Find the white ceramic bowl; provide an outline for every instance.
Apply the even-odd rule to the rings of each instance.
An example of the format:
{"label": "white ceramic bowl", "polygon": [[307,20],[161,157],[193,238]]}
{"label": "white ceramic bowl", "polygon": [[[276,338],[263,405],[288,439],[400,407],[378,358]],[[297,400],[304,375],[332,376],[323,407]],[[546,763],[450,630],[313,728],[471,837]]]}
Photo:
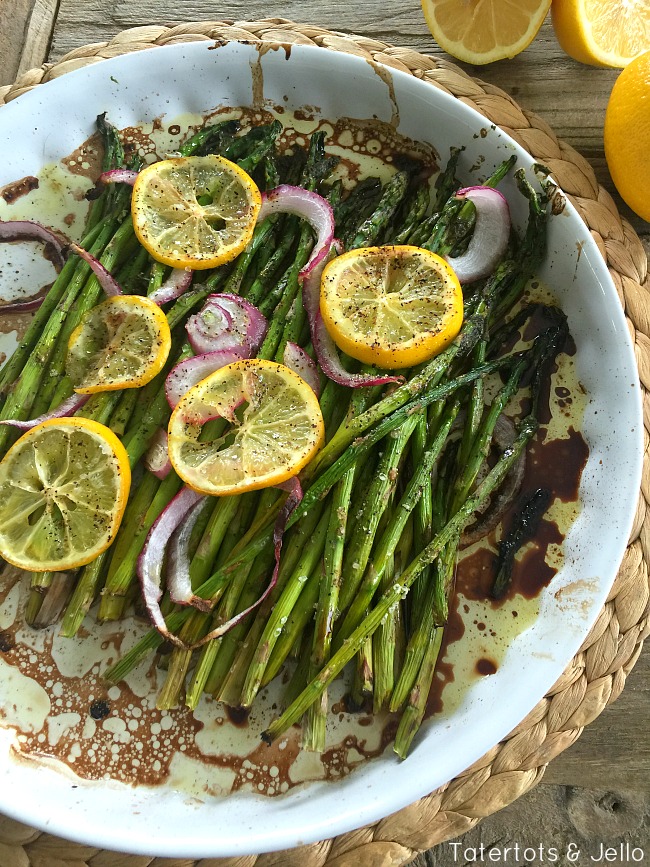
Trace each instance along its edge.
{"label": "white ceramic bowl", "polygon": [[[495,675],[475,682],[455,709],[428,720],[408,759],[401,763],[389,752],[336,783],[311,783],[273,799],[243,794],[197,801],[169,788],[132,788],[110,782],[90,784],[36,763],[16,762],[9,754],[12,731],[0,731],[0,811],[49,832],[102,847],[136,853],[194,858],[274,851],[330,837],[388,815],[443,784],[471,764],[508,733],[549,689],[578,649],[604,601],[621,560],[631,526],[640,477],[642,434],[640,393],[635,364],[622,312],[604,264],[580,217],[570,206],[550,223],[549,254],[540,277],[559,295],[577,345],[576,366],[589,398],[581,429],[591,449],[579,492],[583,506],[565,541],[566,559],[549,592],[542,593],[539,618],[513,642]],[[374,67],[358,57],[301,45],[260,54],[252,45],[195,43],[147,50],[84,68],[38,88],[0,109],[0,184],[40,171],[41,167],[71,152],[93,132],[95,116],[104,110],[118,127],[191,112],[206,113],[221,105],[250,106],[258,98],[290,108],[316,105],[323,118],[372,118],[399,123],[399,132],[434,145],[443,156],[451,145],[465,144],[460,174],[471,183],[471,168],[479,159],[483,176],[513,150],[518,153],[519,165],[531,166],[530,157],[509,138],[460,101],[409,75]],[[517,222],[525,220],[521,199],[507,183]]]}

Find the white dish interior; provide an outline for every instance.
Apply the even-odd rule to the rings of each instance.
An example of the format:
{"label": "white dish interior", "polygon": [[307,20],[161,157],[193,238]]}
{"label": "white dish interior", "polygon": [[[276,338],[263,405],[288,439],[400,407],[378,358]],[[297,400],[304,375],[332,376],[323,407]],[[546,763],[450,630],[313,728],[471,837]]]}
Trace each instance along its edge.
{"label": "white dish interior", "polygon": [[[582,511],[565,539],[565,565],[541,597],[540,617],[514,641],[495,675],[473,683],[458,708],[429,720],[405,763],[388,753],[364,765],[340,782],[307,784],[275,799],[241,794],[199,801],[167,788],[131,788],[111,783],[86,783],[37,763],[17,762],[10,756],[11,730],[0,731],[0,812],[58,835],[132,853],[195,858],[257,853],[328,838],[393,813],[456,776],[512,730],[558,678],[579,647],[605,599],[624,552],[633,517],[641,470],[642,426],[638,377],[623,314],[603,261],[578,214],[569,206],[550,222],[549,253],[540,277],[560,299],[577,346],[577,372],[590,397],[581,428],[591,450],[580,488]],[[40,87],[1,109],[0,185],[33,174],[72,151],[93,132],[95,116],[104,110],[118,128],[189,112],[205,114],[222,105],[251,106],[259,99],[290,108],[315,105],[323,118],[373,118],[398,124],[398,131],[412,139],[431,142],[444,159],[451,145],[465,144],[460,173],[467,181],[484,176],[514,149],[522,166],[533,162],[512,140],[455,98],[411,76],[375,67],[355,56],[302,46],[260,53],[253,45],[194,43],[138,52],[80,70]],[[520,225],[525,218],[520,197],[510,195]],[[481,169],[473,175],[470,168],[478,161]],[[503,192],[514,193],[510,181]]]}

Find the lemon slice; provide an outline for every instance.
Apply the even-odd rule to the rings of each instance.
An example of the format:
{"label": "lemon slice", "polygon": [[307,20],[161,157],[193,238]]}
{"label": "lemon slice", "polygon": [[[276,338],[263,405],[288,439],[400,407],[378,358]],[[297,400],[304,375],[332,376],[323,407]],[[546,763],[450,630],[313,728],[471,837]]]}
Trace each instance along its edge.
{"label": "lemon slice", "polygon": [[[170,419],[168,447],[170,460],[177,474],[197,492],[213,495],[229,495],[280,484],[299,472],[320,448],[324,438],[324,425],[319,403],[311,387],[289,368],[269,360],[254,359],[235,362],[220,369],[189,390],[176,407]],[[205,442],[200,441],[203,424],[217,417],[225,419],[232,424],[222,438]]]}
{"label": "lemon slice", "polygon": [[132,199],[132,213],[135,232],[141,243],[156,260],[176,268],[204,269],[216,267],[231,260],[241,252],[250,241],[261,205],[261,194],[252,179],[233,162],[216,155],[173,158],[154,163],[139,172],[134,185]]}
{"label": "lemon slice", "polygon": [[472,64],[486,64],[498,60],[514,57],[526,48],[537,34],[551,5],[551,0],[461,0],[420,0],[427,25],[437,43],[446,51],[454,57]]}
{"label": "lemon slice", "polygon": [[0,554],[11,564],[30,571],[59,571],[79,567],[92,561],[111,544],[118,530],[127,501],[131,477],[128,457],[124,447],[112,431],[97,422],[77,417],[46,421],[24,434],[10,449],[0,464]]}
{"label": "lemon slice", "polygon": [[590,65],[619,68],[623,68],[634,58],[650,48],[650,4],[645,0],[554,0],[551,10],[554,30],[561,47],[574,59]]}
{"label": "lemon slice", "polygon": [[69,338],[66,370],[76,392],[90,394],[103,391],[140,387],[150,381],[163,367],[170,351],[171,335],[166,316],[154,302],[145,297],[130,295],[122,295],[109,298],[89,311]]}
{"label": "lemon slice", "polygon": [[413,366],[436,355],[450,343],[460,330],[463,314],[463,300],[459,282],[451,266],[436,254],[414,246],[386,246],[355,249],[332,260],[322,274],[320,309],[326,328],[339,348],[353,358],[382,368],[395,369]]}

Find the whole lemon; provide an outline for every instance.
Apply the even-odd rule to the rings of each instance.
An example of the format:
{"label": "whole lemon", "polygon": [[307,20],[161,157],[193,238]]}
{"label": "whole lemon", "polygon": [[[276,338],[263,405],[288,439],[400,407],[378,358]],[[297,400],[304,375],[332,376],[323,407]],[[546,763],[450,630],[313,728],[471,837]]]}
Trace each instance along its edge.
{"label": "whole lemon", "polygon": [[611,92],[607,107],[604,130],[605,155],[612,179],[621,196],[631,209],[645,220],[650,222],[650,51],[646,51],[630,62],[619,76]]}

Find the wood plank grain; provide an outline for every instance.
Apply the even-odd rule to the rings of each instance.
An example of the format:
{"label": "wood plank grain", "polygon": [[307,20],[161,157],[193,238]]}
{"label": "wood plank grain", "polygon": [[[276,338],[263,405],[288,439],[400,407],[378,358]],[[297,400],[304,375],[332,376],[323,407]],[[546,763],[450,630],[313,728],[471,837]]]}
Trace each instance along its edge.
{"label": "wood plank grain", "polygon": [[[638,863],[646,863],[650,836],[650,798],[649,794],[620,792],[604,777],[595,789],[575,789],[543,783],[502,810],[485,818],[473,829],[461,837],[434,847],[411,862],[410,867],[476,867],[480,865],[526,865],[530,867],[555,863],[580,867],[593,867],[597,863],[603,864],[601,848],[620,847],[621,842],[629,844],[629,851],[636,848],[646,852],[646,860],[636,854]],[[620,866],[634,862],[625,858],[614,860]]]}
{"label": "wood plank grain", "polygon": [[0,86],[11,84],[15,79],[18,73],[27,29],[35,0],[14,0],[10,3],[0,3],[0,56],[2,60],[0,67]]}
{"label": "wood plank grain", "polygon": [[650,646],[646,645],[619,698],[588,726],[574,745],[562,753],[550,763],[544,775],[544,784],[580,785],[595,790],[610,787],[626,791],[648,792],[650,776],[650,738],[648,734],[648,720],[650,716]]}
{"label": "wood plank grain", "polygon": [[16,74],[20,74],[32,68],[40,66],[47,59],[54,24],[59,3],[59,0],[33,0],[33,8],[27,24],[24,42]]}

